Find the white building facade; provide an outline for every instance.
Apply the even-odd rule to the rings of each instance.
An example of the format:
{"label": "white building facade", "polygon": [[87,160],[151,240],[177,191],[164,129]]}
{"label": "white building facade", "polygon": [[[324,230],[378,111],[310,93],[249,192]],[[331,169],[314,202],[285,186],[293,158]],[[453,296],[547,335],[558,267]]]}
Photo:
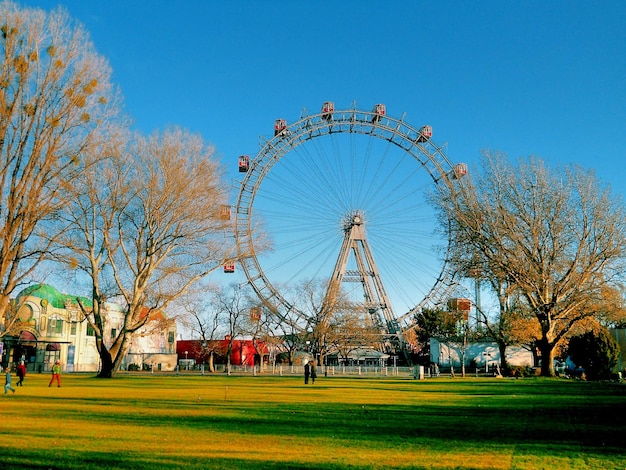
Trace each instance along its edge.
{"label": "white building facade", "polygon": [[[466,367],[473,363],[481,368],[494,367],[500,363],[500,354],[497,343],[493,342],[483,342],[469,343],[463,347],[461,343],[447,342],[442,342],[434,338],[430,338],[430,346],[431,362],[445,368],[452,367],[460,367],[464,360]],[[528,366],[532,368],[534,360],[532,352],[527,349],[517,346],[508,346],[506,350],[506,355],[507,363],[512,366]]]}
{"label": "white building facade", "polygon": [[[83,315],[75,297],[61,293],[53,287],[45,284],[39,284],[28,288],[21,292],[15,300],[17,321],[12,321],[13,328],[0,339],[2,346],[2,366],[24,360],[29,371],[36,372],[48,371],[56,360],[60,360],[66,372],[97,372],[100,367],[100,359],[96,346],[95,332]],[[158,364],[164,363],[163,369],[167,370],[167,364],[172,363],[172,370],[176,363],[175,347],[176,329],[175,322],[167,320],[163,312],[157,312],[152,320],[153,313],[144,327],[134,334],[129,353],[125,359],[123,366],[135,362],[135,357],[129,355],[140,351],[142,359],[158,357]],[[108,347],[118,334],[123,324],[123,312],[119,305],[106,303],[105,308],[107,321],[103,339]],[[91,305],[89,299],[81,299],[87,305]]]}

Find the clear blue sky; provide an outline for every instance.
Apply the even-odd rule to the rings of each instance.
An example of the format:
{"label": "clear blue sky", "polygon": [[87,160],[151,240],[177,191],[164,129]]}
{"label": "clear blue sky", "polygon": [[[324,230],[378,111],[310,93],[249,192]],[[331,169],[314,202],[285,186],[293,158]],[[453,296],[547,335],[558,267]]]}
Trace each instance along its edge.
{"label": "clear blue sky", "polygon": [[135,119],[137,127],[147,133],[173,123],[202,134],[228,162],[241,153],[257,153],[259,135],[269,135],[276,116],[295,121],[303,108],[316,113],[324,100],[331,100],[344,110],[356,100],[357,106],[369,110],[374,103],[385,103],[390,114],[399,118],[406,111],[406,120],[414,125],[431,124],[438,143],[447,143],[447,154],[455,161],[475,162],[482,148],[499,149],[514,157],[535,154],[551,163],[574,162],[597,170],[600,177],[621,193],[626,193],[626,5],[624,1],[412,1],[304,1],[120,0],[98,1],[72,0],[30,0],[21,4],[49,9],[61,3],[91,34],[96,47],[111,63],[115,82],[121,87],[129,114]]}
{"label": "clear blue sky", "polygon": [[554,165],[572,163],[597,170],[598,177],[623,196],[626,190],[626,1],[409,1],[329,0],[303,1],[121,0],[99,1],[73,0],[29,0],[20,4],[50,9],[60,4],[91,33],[96,49],[110,61],[114,80],[124,94],[127,112],[135,121],[135,127],[146,133],[174,124],[201,134],[212,145],[236,178],[236,157],[241,154],[255,155],[259,149],[259,136],[272,136],[274,118],[296,121],[305,107],[310,114],[318,112],[323,101],[334,101],[338,109],[356,106],[369,111],[374,103],[385,103],[389,115],[401,117],[414,126],[433,125],[435,142],[445,146],[449,159],[475,165],[482,149],[502,150],[512,157],[535,155]]}

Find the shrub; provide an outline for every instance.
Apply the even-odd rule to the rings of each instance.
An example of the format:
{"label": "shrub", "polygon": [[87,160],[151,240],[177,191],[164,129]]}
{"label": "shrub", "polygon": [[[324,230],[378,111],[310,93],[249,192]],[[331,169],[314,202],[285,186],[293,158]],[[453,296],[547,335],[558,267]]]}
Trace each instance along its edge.
{"label": "shrub", "polygon": [[511,366],[509,367],[506,375],[513,377],[528,377],[536,375],[536,369],[526,365],[527,366]]}
{"label": "shrub", "polygon": [[577,367],[584,369],[584,374],[588,380],[604,380],[609,379],[613,376],[612,369],[616,366],[619,355],[619,346],[607,330],[605,329],[596,332],[590,331],[578,336],[571,338],[568,347],[568,354]]}

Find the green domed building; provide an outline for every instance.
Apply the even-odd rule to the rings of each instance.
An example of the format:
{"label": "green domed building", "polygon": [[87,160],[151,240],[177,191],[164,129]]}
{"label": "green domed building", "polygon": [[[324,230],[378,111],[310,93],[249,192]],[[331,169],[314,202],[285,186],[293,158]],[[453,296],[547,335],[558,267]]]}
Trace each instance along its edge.
{"label": "green domed building", "polygon": [[[100,360],[96,345],[95,332],[79,306],[79,302],[90,311],[92,306],[91,299],[65,294],[49,284],[35,284],[22,290],[12,302],[15,315],[10,321],[9,331],[0,339],[2,347],[2,366],[6,367],[10,363],[18,363],[23,360],[30,371],[39,372],[48,371],[56,360],[60,360],[66,371],[96,372],[99,368]],[[140,359],[143,365],[146,359],[152,358],[152,365],[164,370],[176,367],[175,348],[175,322],[162,322],[164,314],[160,312],[162,325],[168,324],[167,328],[157,328],[146,326],[146,331],[140,331],[133,336],[131,348],[127,357],[128,364],[135,363]],[[107,316],[106,326],[109,330],[103,334],[104,343],[112,341],[123,327],[124,308],[116,304],[108,303],[103,306]]]}

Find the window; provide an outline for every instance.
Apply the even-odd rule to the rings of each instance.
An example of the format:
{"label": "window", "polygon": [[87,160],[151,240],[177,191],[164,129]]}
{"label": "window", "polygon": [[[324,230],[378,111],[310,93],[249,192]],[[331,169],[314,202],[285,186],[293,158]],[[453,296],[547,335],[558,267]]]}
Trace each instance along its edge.
{"label": "window", "polygon": [[47,335],[50,336],[61,336],[63,333],[63,323],[64,323],[62,319],[57,317],[53,317],[48,320]]}
{"label": "window", "polygon": [[111,331],[111,339],[115,339],[117,335],[117,331],[116,328],[112,328]]}
{"label": "window", "polygon": [[93,327],[89,324],[87,326],[87,330],[86,335],[89,336],[95,336],[95,331]]}
{"label": "window", "polygon": [[60,351],[54,350],[46,350],[44,356],[44,363],[45,363],[48,370],[51,369],[52,365],[58,360],[60,359]]}
{"label": "window", "polygon": [[70,328],[70,335],[75,336],[77,331],[77,324],[76,322],[72,322]]}
{"label": "window", "polygon": [[19,320],[25,322],[31,319],[33,315],[33,311],[31,306],[27,304],[23,305],[19,308],[17,316],[18,316]]}

